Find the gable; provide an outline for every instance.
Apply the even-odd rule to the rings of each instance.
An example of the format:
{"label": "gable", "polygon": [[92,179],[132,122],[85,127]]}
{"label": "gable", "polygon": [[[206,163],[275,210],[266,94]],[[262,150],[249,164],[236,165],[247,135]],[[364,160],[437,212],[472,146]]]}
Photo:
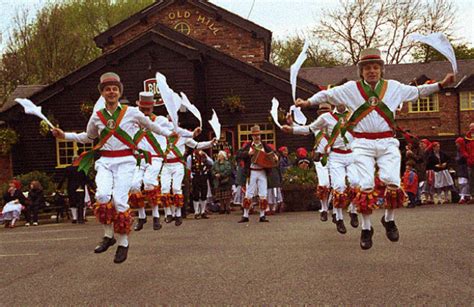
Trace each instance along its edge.
{"label": "gable", "polygon": [[134,15],[96,37],[95,40],[98,47],[102,48],[105,53],[110,52],[143,33],[151,30],[154,26],[161,24],[180,32],[218,50],[247,63],[258,64],[269,59],[271,40],[271,32],[255,24],[206,1],[176,1],[159,1]]}

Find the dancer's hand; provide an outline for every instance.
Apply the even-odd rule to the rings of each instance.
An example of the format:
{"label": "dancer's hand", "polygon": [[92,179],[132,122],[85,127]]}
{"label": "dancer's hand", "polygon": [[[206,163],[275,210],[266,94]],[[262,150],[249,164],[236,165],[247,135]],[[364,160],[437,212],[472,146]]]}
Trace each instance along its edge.
{"label": "dancer's hand", "polygon": [[202,128],[200,127],[198,127],[194,129],[193,132],[193,138],[198,136],[202,131]]}
{"label": "dancer's hand", "polygon": [[54,128],[52,129],[51,130],[51,131],[54,137],[60,139],[65,139],[65,135],[64,131],[58,128]]}
{"label": "dancer's hand", "polygon": [[297,107],[306,108],[310,106],[311,105],[309,101],[308,100],[304,100],[300,98],[297,98],[295,102],[295,104]]}
{"label": "dancer's hand", "polygon": [[291,134],[293,133],[293,128],[291,126],[287,125],[283,125],[281,129],[282,131],[286,133]]}
{"label": "dancer's hand", "polygon": [[442,88],[446,88],[448,86],[452,84],[456,81],[456,77],[455,77],[454,73],[447,73],[445,77],[441,82],[439,82]]}

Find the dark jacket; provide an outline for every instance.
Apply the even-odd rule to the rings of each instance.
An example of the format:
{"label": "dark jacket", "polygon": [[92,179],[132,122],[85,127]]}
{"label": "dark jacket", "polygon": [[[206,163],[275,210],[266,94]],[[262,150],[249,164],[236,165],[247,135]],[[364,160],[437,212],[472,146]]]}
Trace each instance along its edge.
{"label": "dark jacket", "polygon": [[78,170],[78,166],[71,165],[65,168],[64,175],[60,181],[58,185],[58,190],[61,190],[63,184],[67,179],[67,189],[68,195],[73,195],[79,187],[84,188],[87,183],[90,187],[93,185],[93,181],[83,172]]}
{"label": "dark jacket", "polygon": [[[246,177],[250,177],[250,172],[251,158],[249,154],[252,142],[249,142],[237,152],[237,157],[235,157],[239,160],[242,160],[244,163],[244,173]],[[262,141],[262,144],[265,152],[268,153],[273,152],[273,151],[266,143]],[[267,176],[270,171],[270,169],[266,169],[267,173]]]}
{"label": "dark jacket", "polygon": [[43,190],[37,189],[31,189],[28,194],[29,206],[40,208],[44,206],[45,204],[45,202]]}
{"label": "dark jacket", "polygon": [[440,151],[439,155],[440,155],[439,159],[435,154],[434,151],[431,151],[427,161],[426,170],[433,170],[436,172],[441,171],[447,169],[447,166],[444,168],[436,166],[436,165],[445,163],[449,163],[450,159],[449,158],[444,152]]}
{"label": "dark jacket", "polygon": [[458,149],[458,151],[455,159],[457,164],[457,177],[469,178],[468,171],[468,169],[467,158],[460,153]]}
{"label": "dark jacket", "polygon": [[21,191],[17,189],[14,192],[12,196],[8,191],[4,193],[3,200],[4,198],[5,203],[18,199],[20,203],[24,206],[28,205],[27,204],[27,200]]}

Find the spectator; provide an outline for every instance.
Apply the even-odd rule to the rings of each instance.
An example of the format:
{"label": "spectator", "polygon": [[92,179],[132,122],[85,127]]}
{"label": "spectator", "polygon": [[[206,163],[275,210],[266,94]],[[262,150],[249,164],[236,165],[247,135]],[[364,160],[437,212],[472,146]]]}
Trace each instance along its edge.
{"label": "spectator", "polygon": [[211,169],[213,164],[213,160],[204,152],[200,149],[195,149],[192,154],[188,156],[187,161],[187,167],[191,170],[192,186],[192,196],[194,208],[194,215],[195,219],[208,219],[206,212],[206,208],[208,193],[208,183],[209,173]]}
{"label": "spectator", "polygon": [[464,204],[470,200],[469,181],[469,175],[467,159],[468,156],[466,151],[464,139],[460,137],[456,139],[455,143],[457,148],[456,160],[457,166],[457,174],[459,189],[459,195],[460,197],[459,204]]}
{"label": "spectator", "polygon": [[297,158],[296,163],[297,164],[299,168],[303,169],[308,170],[312,164],[312,162],[310,158],[308,157],[308,153],[306,149],[301,147],[296,150],[296,154]]}
{"label": "spectator", "polygon": [[4,193],[3,198],[6,204],[3,208],[0,218],[5,224],[5,228],[14,228],[16,222],[19,218],[22,210],[26,206],[27,202],[25,197],[21,191],[21,184],[19,180],[14,179],[9,182],[9,186],[8,191]]}
{"label": "spectator", "polygon": [[33,180],[30,184],[30,189],[28,195],[28,204],[26,212],[26,218],[27,222],[24,226],[29,226],[31,222],[34,226],[38,226],[38,215],[39,209],[45,205],[44,194],[43,189],[39,181]]}
{"label": "spectator", "polygon": [[474,196],[474,123],[470,123],[469,127],[469,131],[467,133],[465,137],[465,145],[467,158],[467,162],[469,175],[469,180],[470,194]]}
{"label": "spectator", "polygon": [[434,202],[433,196],[435,192],[434,189],[434,171],[432,166],[428,166],[428,162],[429,158],[432,153],[432,143],[426,139],[422,139],[420,143],[420,147],[423,153],[422,159],[425,166],[425,174],[423,183],[421,185],[421,198],[422,204],[433,204]]}
{"label": "spectator", "polygon": [[[451,176],[447,168],[449,157],[445,153],[440,150],[440,142],[433,142],[433,150],[430,155],[428,159],[427,168],[434,171],[434,184],[435,192],[438,196],[438,202],[442,204],[448,201],[448,192],[454,184]],[[435,200],[436,203],[436,197]]]}
{"label": "spectator", "polygon": [[230,214],[230,201],[232,194],[231,185],[231,181],[232,167],[230,163],[227,158],[227,153],[224,151],[219,151],[217,158],[217,160],[212,167],[213,183],[215,191],[215,195],[216,201],[220,202],[220,213],[225,213]]}
{"label": "spectator", "polygon": [[[406,151],[405,155],[406,163],[413,163],[413,168],[416,173],[418,177],[419,187],[423,185],[425,180],[426,174],[426,161],[424,158],[425,152],[420,142],[416,138],[413,143],[409,143],[406,147]],[[417,187],[416,200],[416,204],[420,203],[422,189]]]}
{"label": "spectator", "polygon": [[409,160],[406,164],[406,168],[405,172],[403,176],[403,180],[402,182],[404,190],[407,194],[409,199],[409,203],[408,208],[414,208],[416,204],[416,197],[418,189],[418,177],[414,168],[414,162]]}
{"label": "spectator", "polygon": [[[276,212],[278,212],[277,208],[282,204],[283,200],[281,190],[282,179],[281,164],[278,166],[270,169],[268,176],[267,196],[269,205],[267,211],[269,215],[273,215]],[[274,145],[272,144],[267,145],[274,151]],[[286,157],[288,157],[288,152],[286,148]],[[280,147],[279,151],[283,148]]]}
{"label": "spectator", "polygon": [[287,169],[291,166],[291,162],[288,155],[288,148],[285,146],[281,146],[278,150],[280,158],[279,161],[280,174],[284,174]]}

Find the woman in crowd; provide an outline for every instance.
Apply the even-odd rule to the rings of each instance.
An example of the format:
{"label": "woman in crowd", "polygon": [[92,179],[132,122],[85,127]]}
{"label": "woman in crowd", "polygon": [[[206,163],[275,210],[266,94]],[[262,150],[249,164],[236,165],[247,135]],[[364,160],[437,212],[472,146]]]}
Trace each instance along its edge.
{"label": "woman in crowd", "polygon": [[420,143],[420,147],[422,154],[422,162],[425,167],[424,176],[420,176],[421,188],[421,200],[422,204],[433,204],[434,202],[433,195],[434,197],[434,173],[433,166],[428,166],[428,160],[432,153],[432,149],[433,145],[430,141],[426,139],[422,139]]}
{"label": "woman in crowd", "polygon": [[38,212],[40,208],[44,206],[45,203],[43,189],[39,181],[33,180],[30,184],[30,189],[28,195],[28,204],[26,212],[27,223],[24,225],[29,227],[31,222],[33,226],[38,226]]}
{"label": "woman in crowd", "polygon": [[215,196],[215,200],[220,203],[220,211],[229,214],[230,212],[230,200],[232,195],[231,186],[232,182],[231,181],[232,167],[230,163],[227,158],[227,153],[224,151],[219,151],[217,158],[217,160],[212,167],[212,173],[214,180]]}
{"label": "woman in crowd", "polygon": [[468,167],[467,160],[468,155],[466,151],[464,138],[458,137],[455,142],[457,149],[457,153],[455,158],[457,166],[457,174],[459,189],[459,195],[460,197],[459,204],[464,204],[470,200],[469,179],[468,181],[469,175],[469,171]]}
{"label": "woman in crowd", "polygon": [[9,186],[8,191],[4,193],[3,198],[6,205],[3,207],[2,214],[0,214],[0,221],[4,221],[6,228],[14,228],[16,222],[19,218],[22,210],[26,205],[27,200],[21,191],[21,184],[19,180],[14,179],[9,182]]}
{"label": "woman in crowd", "polygon": [[434,186],[435,192],[438,196],[438,202],[442,204],[449,200],[448,191],[453,187],[454,183],[450,174],[447,167],[448,166],[449,158],[445,153],[440,150],[440,142],[433,142],[433,150],[428,159],[427,168],[434,171]]}

